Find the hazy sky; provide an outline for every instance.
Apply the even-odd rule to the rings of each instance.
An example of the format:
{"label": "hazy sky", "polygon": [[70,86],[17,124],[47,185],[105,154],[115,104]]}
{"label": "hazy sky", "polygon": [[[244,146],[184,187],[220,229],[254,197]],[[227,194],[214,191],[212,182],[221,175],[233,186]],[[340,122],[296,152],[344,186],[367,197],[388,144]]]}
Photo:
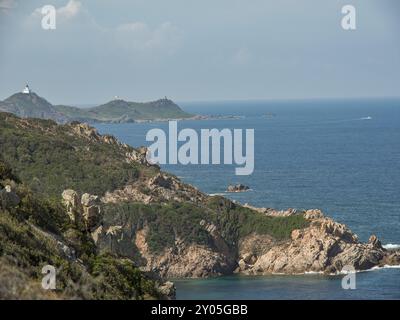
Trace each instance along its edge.
{"label": "hazy sky", "polygon": [[[0,100],[21,89],[27,80],[35,92],[55,103],[80,104],[106,102],[116,95],[135,101],[152,100],[166,95],[174,100],[273,99],[335,97],[400,96],[400,0],[394,0],[200,0],[30,0],[0,0]],[[341,28],[341,7],[346,4],[353,4],[357,10],[357,31],[346,31]],[[49,4],[57,8],[57,30],[42,30],[40,8]]]}

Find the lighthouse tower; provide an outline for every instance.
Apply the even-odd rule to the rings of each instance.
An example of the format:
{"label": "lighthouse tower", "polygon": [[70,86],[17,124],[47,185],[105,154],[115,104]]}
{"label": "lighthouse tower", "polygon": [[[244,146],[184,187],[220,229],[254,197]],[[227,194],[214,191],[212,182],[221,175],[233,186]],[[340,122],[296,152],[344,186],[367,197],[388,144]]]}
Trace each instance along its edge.
{"label": "lighthouse tower", "polygon": [[22,93],[25,94],[30,94],[31,92],[29,87],[27,83],[25,87],[22,91]]}

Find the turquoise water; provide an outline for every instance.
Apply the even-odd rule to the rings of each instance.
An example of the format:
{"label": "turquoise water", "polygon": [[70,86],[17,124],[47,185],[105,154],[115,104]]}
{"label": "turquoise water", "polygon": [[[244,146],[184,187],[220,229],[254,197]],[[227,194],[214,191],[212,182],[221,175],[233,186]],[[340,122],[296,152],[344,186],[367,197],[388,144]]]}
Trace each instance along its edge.
{"label": "turquoise water", "polygon": [[177,299],[231,300],[296,299],[326,299],[330,300],[339,299],[400,299],[400,274],[399,269],[384,269],[377,271],[370,271],[356,274],[356,290],[343,290],[341,285],[342,277],[338,276],[309,275],[287,276],[264,276],[254,277],[238,276],[224,277],[212,279],[188,280],[174,280],[177,288]]}
{"label": "turquoise water", "polygon": [[[399,245],[400,239],[400,100],[382,100],[341,100],[274,102],[258,101],[245,102],[241,101],[210,103],[183,103],[179,104],[187,111],[200,114],[240,115],[241,119],[229,120],[179,121],[179,130],[186,127],[198,130],[205,128],[230,128],[255,129],[255,172],[250,176],[235,176],[234,165],[164,165],[164,169],[174,173],[186,182],[193,184],[203,191],[211,194],[219,193],[243,203],[247,202],[253,205],[281,209],[290,208],[320,208],[328,215],[346,224],[365,242],[371,234],[376,234],[384,244]],[[178,298],[251,298],[262,299],[291,298],[327,299],[352,298],[400,298],[400,269],[387,269],[358,274],[359,288],[350,292],[340,288],[340,278],[311,275],[288,277],[277,276],[256,278],[235,277],[206,280],[177,281]],[[146,145],[145,136],[150,128],[161,128],[167,131],[168,123],[152,123],[148,124],[102,124],[97,126],[102,133],[110,133],[133,146]],[[243,183],[251,186],[251,191],[238,194],[225,194],[226,186],[235,183]]]}

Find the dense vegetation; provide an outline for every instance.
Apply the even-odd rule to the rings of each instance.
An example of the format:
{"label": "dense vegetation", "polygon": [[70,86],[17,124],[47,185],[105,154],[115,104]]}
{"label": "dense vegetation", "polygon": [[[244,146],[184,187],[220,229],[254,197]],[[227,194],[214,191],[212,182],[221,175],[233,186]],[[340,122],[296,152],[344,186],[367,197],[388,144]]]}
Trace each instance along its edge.
{"label": "dense vegetation", "polygon": [[[134,266],[140,259],[135,243],[135,233],[147,226],[146,240],[152,253],[157,254],[167,247],[174,247],[178,238],[186,244],[194,243],[212,248],[216,245],[207,227],[215,226],[226,244],[234,253],[241,238],[254,233],[268,235],[277,241],[283,241],[289,238],[292,230],[306,227],[309,223],[300,215],[285,217],[269,217],[239,205],[223,197],[203,197],[204,201],[196,202],[169,201],[163,200],[158,203],[120,202],[116,204],[103,204],[102,210],[104,214],[102,222],[104,229],[120,226],[128,237],[118,238],[119,243],[110,250],[102,250],[102,245],[112,247],[114,239],[102,237],[96,247],[90,234],[79,221],[72,224],[60,202],[62,192],[66,189],[73,189],[81,194],[85,192],[98,195],[123,187],[130,182],[139,186],[137,190],[147,195],[156,196],[146,182],[159,172],[159,168],[126,160],[126,152],[134,149],[105,141],[86,126],[83,133],[77,129],[83,129],[77,124],[58,125],[51,120],[21,119],[13,115],[0,112],[0,189],[10,185],[19,198],[18,205],[10,205],[0,197],[0,297],[6,297],[9,292],[19,292],[16,297],[24,297],[23,290],[30,297],[57,297],[139,299],[147,297],[157,297],[156,283]],[[42,278],[41,267],[47,264],[55,265],[61,271],[57,279],[59,291],[55,293],[43,293],[37,281]],[[72,258],[60,251],[60,243],[72,249],[74,253]],[[27,291],[26,283],[31,285]],[[1,291],[1,287],[10,289]]]}
{"label": "dense vegetation", "polygon": [[136,120],[174,119],[184,119],[192,116],[184,111],[171,100],[161,99],[156,101],[143,103],[133,102],[129,102],[122,100],[114,100],[102,105],[86,109],[81,109],[65,106],[55,106],[56,110],[66,116],[70,119],[74,119],[82,121],[109,122],[132,122]]}
{"label": "dense vegetation", "polygon": [[[17,195],[20,201],[17,205],[9,205],[2,192],[0,199],[0,299],[17,299],[58,298],[109,299],[139,299],[153,297],[160,298],[155,282],[141,272],[131,261],[111,255],[99,255],[91,237],[82,225],[72,223],[67,216],[64,209],[60,204],[36,194],[23,184],[10,180],[16,178],[10,168],[4,161],[0,159],[0,184],[5,185],[10,185],[13,189],[12,193]],[[45,291],[40,286],[40,282],[43,276],[41,272],[44,265],[53,265],[57,271],[57,291]],[[67,245],[69,253],[64,252]]]}
{"label": "dense vegetation", "polygon": [[202,219],[206,219],[210,216],[204,210],[189,203],[152,204],[146,205],[139,203],[127,203],[110,204],[105,207],[105,216],[104,221],[105,225],[129,225],[134,230],[142,229],[146,225],[149,229],[147,240],[151,251],[155,252],[159,252],[166,247],[173,247],[175,243],[175,238],[179,237],[187,243],[210,244],[209,234],[201,227],[200,222]]}
{"label": "dense vegetation", "polygon": [[5,161],[12,164],[15,173],[36,192],[59,197],[64,189],[71,188],[81,192],[90,192],[94,194],[102,194],[107,191],[112,191],[138,178],[139,172],[138,167],[125,161],[125,156],[117,146],[85,140],[81,137],[75,136],[70,125],[64,125],[58,126],[55,122],[48,120],[30,120],[29,126],[23,127],[23,123],[17,118],[0,112],[0,151]]}
{"label": "dense vegetation", "polygon": [[105,207],[105,225],[130,225],[133,230],[140,230],[146,225],[149,230],[147,241],[152,252],[159,252],[168,247],[173,247],[177,236],[186,243],[194,243],[204,245],[212,245],[211,236],[201,224],[202,220],[213,224],[217,227],[225,241],[232,247],[236,246],[239,239],[252,233],[267,234],[279,241],[289,239],[293,230],[307,227],[308,223],[301,214],[287,217],[268,217],[237,205],[222,197],[211,197],[206,206],[200,207],[190,203],[176,203],[144,205],[140,203],[128,203],[110,204]]}

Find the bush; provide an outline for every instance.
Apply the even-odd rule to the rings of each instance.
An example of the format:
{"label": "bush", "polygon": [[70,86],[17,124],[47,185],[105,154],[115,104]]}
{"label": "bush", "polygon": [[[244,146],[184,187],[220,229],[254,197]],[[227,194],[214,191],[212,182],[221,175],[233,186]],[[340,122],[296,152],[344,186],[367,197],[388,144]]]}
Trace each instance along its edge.
{"label": "bush", "polygon": [[10,166],[6,163],[0,159],[0,180],[12,180],[16,182],[19,182],[19,179],[14,175]]}
{"label": "bush", "polygon": [[159,297],[154,282],[151,280],[146,278],[143,274],[130,260],[124,259],[119,259],[110,255],[102,255],[97,257],[96,257],[92,263],[92,274],[98,279],[99,287],[98,298],[105,299],[142,299],[148,296]]}

